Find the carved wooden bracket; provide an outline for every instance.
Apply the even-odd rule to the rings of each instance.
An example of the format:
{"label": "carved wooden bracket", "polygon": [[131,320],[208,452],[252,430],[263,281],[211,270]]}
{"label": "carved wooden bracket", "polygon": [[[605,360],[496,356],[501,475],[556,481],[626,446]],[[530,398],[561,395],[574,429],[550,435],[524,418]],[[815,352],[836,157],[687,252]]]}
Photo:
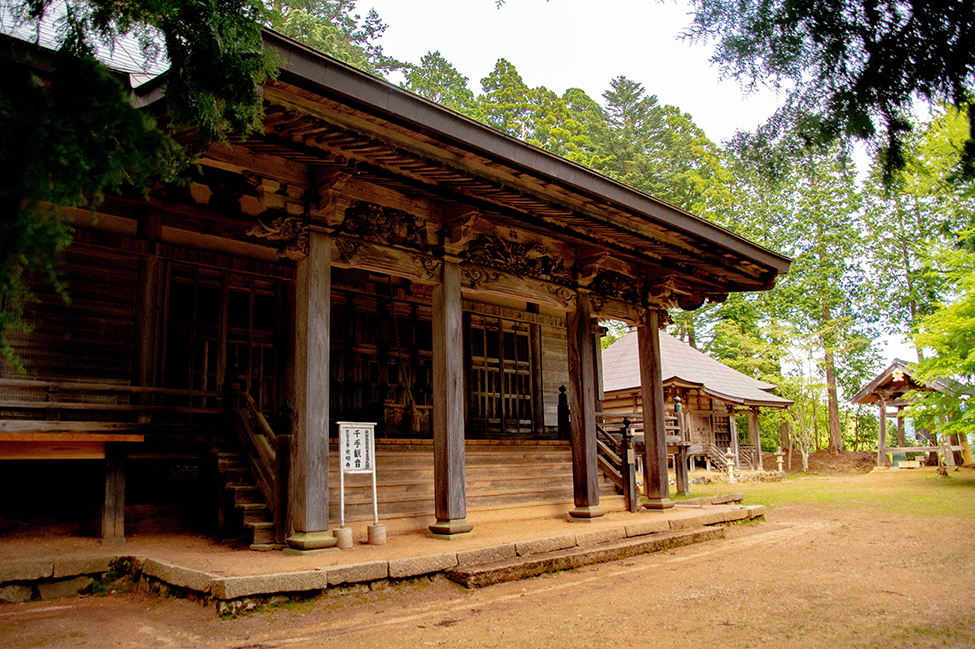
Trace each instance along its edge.
{"label": "carved wooden bracket", "polygon": [[278,257],[296,260],[304,259],[308,255],[309,229],[305,219],[291,216],[279,216],[269,224],[259,221],[246,231],[247,235],[282,243],[278,248]]}
{"label": "carved wooden bracket", "polygon": [[443,219],[443,243],[449,254],[459,254],[474,236],[474,227],[481,215],[478,209],[461,206],[446,208]]}
{"label": "carved wooden bracket", "polygon": [[337,217],[333,215],[337,199],[341,197],[343,188],[352,176],[350,172],[333,170],[325,171],[319,169],[312,172],[312,181],[318,200],[314,207],[318,212],[324,212],[329,225],[336,226]]}
{"label": "carved wooden bracket", "polygon": [[278,181],[254,175],[246,172],[243,177],[257,190],[259,203],[267,210],[278,210],[286,212],[290,216],[303,216],[306,211],[306,188],[296,184],[282,183]]}

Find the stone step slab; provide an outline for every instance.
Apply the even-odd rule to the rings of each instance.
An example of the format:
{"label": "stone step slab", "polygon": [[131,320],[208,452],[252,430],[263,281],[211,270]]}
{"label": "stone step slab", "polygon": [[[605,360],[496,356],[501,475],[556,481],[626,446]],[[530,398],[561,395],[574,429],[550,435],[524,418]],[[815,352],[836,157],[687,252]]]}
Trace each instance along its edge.
{"label": "stone step slab", "polygon": [[448,578],[468,588],[478,588],[510,581],[515,581],[547,573],[573,569],[594,564],[623,559],[650,552],[657,552],[725,537],[725,529],[720,527],[671,532],[663,532],[639,538],[528,555],[493,563],[451,568],[444,573]]}

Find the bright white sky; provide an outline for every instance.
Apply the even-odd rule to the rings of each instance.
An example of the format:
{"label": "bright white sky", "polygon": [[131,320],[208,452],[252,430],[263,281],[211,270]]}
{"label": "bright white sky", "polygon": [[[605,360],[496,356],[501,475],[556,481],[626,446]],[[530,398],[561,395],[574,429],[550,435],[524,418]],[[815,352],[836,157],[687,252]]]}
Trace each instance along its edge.
{"label": "bright white sky", "polygon": [[661,103],[674,105],[687,112],[712,140],[719,143],[731,137],[736,129],[751,130],[770,116],[777,106],[777,97],[769,90],[746,98],[735,80],[718,81],[718,69],[710,64],[711,44],[692,45],[677,38],[690,21],[685,0],[510,0],[499,10],[493,0],[357,0],[356,11],[364,17],[373,7],[389,28],[378,42],[388,55],[416,64],[427,51],[438,51],[469,79],[470,90],[480,94],[480,79],[488,75],[500,57],[512,63],[529,87],[543,86],[560,94],[570,87],[580,87],[599,103],[612,78],[623,75],[642,84],[649,94],[656,94]]}
{"label": "bright white sky", "polygon": [[[649,94],[656,94],[661,103],[674,105],[691,115],[712,141],[720,143],[732,137],[737,129],[752,130],[773,113],[780,99],[770,89],[746,96],[735,80],[720,81],[717,67],[709,63],[714,44],[692,44],[677,38],[690,23],[686,0],[510,0],[499,10],[493,0],[357,0],[356,11],[364,17],[372,7],[389,27],[378,42],[386,54],[416,64],[427,51],[438,51],[469,79],[470,90],[480,94],[480,79],[488,75],[500,57],[512,63],[529,87],[543,86],[560,94],[570,87],[580,87],[599,103],[612,78],[623,75],[642,84]],[[885,337],[885,358],[915,359],[913,352],[896,336]],[[867,164],[861,152],[858,166]]]}

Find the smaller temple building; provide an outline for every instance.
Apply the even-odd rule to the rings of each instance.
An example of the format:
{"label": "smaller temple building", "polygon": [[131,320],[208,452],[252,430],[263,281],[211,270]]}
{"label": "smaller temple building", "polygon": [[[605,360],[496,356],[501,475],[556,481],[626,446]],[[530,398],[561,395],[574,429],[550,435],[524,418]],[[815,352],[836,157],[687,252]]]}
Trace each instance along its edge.
{"label": "smaller temple building", "polygon": [[[770,392],[778,386],[752,378],[731,368],[661,331],[660,342],[664,393],[667,409],[673,411],[678,396],[683,406],[687,438],[691,445],[688,454],[693,463],[702,458],[708,465],[724,466],[725,454],[730,447],[734,455],[736,467],[762,468],[759,433],[758,414],[761,407],[788,408],[793,402]],[[636,330],[632,329],[602,353],[603,411],[607,413],[629,413],[642,412],[639,359]],[[740,443],[734,416],[735,412],[748,412],[748,426],[746,440]]]}
{"label": "smaller temple building", "polygon": [[[936,453],[940,446],[936,434],[915,426],[914,435],[920,441],[927,441],[930,446],[908,447],[905,432],[905,414],[903,410],[911,405],[911,394],[917,392],[951,392],[957,389],[950,379],[940,379],[924,382],[917,380],[909,364],[901,359],[895,359],[890,365],[867,384],[850,400],[854,403],[865,404],[875,404],[879,407],[878,466],[886,466],[886,453],[906,453],[910,448],[918,452],[929,451],[929,464],[937,464]],[[889,447],[887,440],[887,419],[894,417],[897,423],[897,447]],[[961,451],[965,456],[964,463],[971,463],[967,440],[953,441],[952,451]],[[955,463],[954,453],[946,453],[946,461],[950,465]]]}

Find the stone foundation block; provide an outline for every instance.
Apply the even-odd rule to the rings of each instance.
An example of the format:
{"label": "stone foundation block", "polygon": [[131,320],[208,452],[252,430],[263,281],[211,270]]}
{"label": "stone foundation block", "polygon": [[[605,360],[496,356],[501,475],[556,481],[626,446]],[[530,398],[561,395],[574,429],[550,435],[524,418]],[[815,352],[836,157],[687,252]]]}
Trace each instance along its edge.
{"label": "stone foundation block", "polygon": [[93,579],[87,576],[74,577],[76,578],[49,582],[41,582],[36,585],[40,596],[43,601],[48,601],[74,597],[91,586]]}
{"label": "stone foundation block", "polygon": [[51,578],[53,575],[53,560],[49,559],[45,560],[34,560],[16,561],[5,563],[0,563],[0,583],[18,581],[34,581],[40,579]]}
{"label": "stone foundation block", "polygon": [[102,574],[107,572],[111,569],[112,557],[88,557],[86,558],[78,558],[56,559],[53,565],[53,577],[56,579],[84,575]]}
{"label": "stone foundation block", "polygon": [[578,547],[584,547],[620,540],[626,537],[625,528],[613,527],[611,528],[599,529],[582,532],[576,534],[576,542]]}
{"label": "stone foundation block", "polygon": [[405,578],[438,572],[453,567],[457,565],[457,557],[455,553],[447,553],[434,555],[393,560],[389,560],[389,578]]}
{"label": "stone foundation block", "polygon": [[725,494],[711,497],[711,503],[716,505],[720,504],[735,503],[739,503],[744,499],[743,493],[733,493],[729,494]]}
{"label": "stone foundation block", "polygon": [[517,556],[516,546],[513,542],[501,545],[471,550],[457,553],[458,566],[478,565],[512,559]]}
{"label": "stone foundation block", "polygon": [[210,592],[211,584],[217,577],[210,574],[181,567],[152,559],[146,559],[143,564],[142,569],[143,574],[157,579],[171,585],[202,593]]}
{"label": "stone foundation block", "polygon": [[329,586],[341,585],[341,584],[373,581],[389,578],[389,561],[377,561],[365,563],[335,566],[330,566],[327,570],[328,577],[327,582]]}
{"label": "stone foundation block", "polygon": [[326,590],[327,586],[327,572],[320,570],[237,577],[219,577],[212,580],[211,591],[213,596],[221,600],[229,600],[256,595]]}
{"label": "stone foundation block", "polygon": [[576,535],[573,534],[525,541],[516,543],[516,551],[518,556],[524,556],[557,551],[577,546]]}
{"label": "stone foundation block", "polygon": [[671,529],[669,522],[665,519],[654,518],[654,519],[629,524],[625,526],[625,532],[627,537],[634,537],[663,532]]}
{"label": "stone foundation block", "polygon": [[0,587],[0,603],[21,603],[30,601],[33,595],[33,591],[31,587],[19,584],[10,584]]}
{"label": "stone foundation block", "polygon": [[757,518],[765,515],[766,509],[764,505],[749,505],[744,507],[748,512],[748,518],[751,519]]}

